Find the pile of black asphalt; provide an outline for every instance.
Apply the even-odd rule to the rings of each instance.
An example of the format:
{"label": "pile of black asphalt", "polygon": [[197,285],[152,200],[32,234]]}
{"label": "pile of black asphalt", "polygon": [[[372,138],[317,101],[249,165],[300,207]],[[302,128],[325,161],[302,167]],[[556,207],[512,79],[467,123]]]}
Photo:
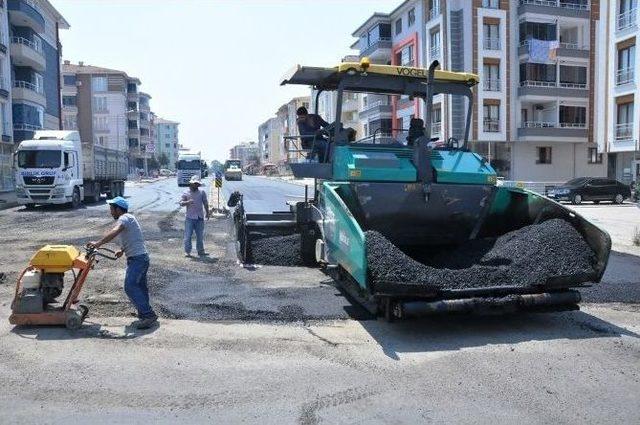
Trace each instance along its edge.
{"label": "pile of black asphalt", "polygon": [[426,285],[435,289],[449,290],[491,287],[525,287],[545,284],[561,278],[576,281],[588,281],[595,278],[595,254],[577,230],[567,221],[560,219],[552,219],[538,224],[530,225],[495,238],[470,241],[455,248],[420,256],[413,252],[408,255],[377,231],[366,231],[365,235],[369,276],[375,289],[376,283],[413,284]]}
{"label": "pile of black asphalt", "polygon": [[301,247],[300,234],[291,234],[293,235],[267,237],[258,239],[251,241],[251,261],[254,264],[281,266],[286,266],[290,267],[303,265],[300,251]]}

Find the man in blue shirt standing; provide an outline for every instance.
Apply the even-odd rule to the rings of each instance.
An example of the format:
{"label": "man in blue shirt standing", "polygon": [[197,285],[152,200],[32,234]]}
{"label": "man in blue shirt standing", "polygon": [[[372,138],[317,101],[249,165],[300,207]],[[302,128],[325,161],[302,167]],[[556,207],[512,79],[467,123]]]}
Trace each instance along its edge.
{"label": "man in blue shirt standing", "polygon": [[204,219],[209,220],[210,216],[209,207],[206,192],[199,187],[202,185],[200,178],[194,175],[190,180],[189,185],[189,189],[183,194],[179,204],[186,207],[185,231],[184,238],[184,244],[185,256],[190,257],[192,248],[192,236],[195,231],[196,237],[196,249],[199,256],[205,256],[203,236],[204,230]]}
{"label": "man in blue shirt standing", "polygon": [[149,258],[140,226],[135,217],[128,212],[129,206],[127,201],[122,197],[117,197],[106,201],[110,206],[110,213],[117,222],[116,226],[108,232],[99,241],[91,242],[87,246],[97,248],[119,236],[122,249],[116,252],[116,257],[126,256],[127,264],[124,287],[125,292],[137,310],[138,319],[133,325],[140,329],[148,329],[157,322],[157,316],[150,304],[147,277],[149,265]]}

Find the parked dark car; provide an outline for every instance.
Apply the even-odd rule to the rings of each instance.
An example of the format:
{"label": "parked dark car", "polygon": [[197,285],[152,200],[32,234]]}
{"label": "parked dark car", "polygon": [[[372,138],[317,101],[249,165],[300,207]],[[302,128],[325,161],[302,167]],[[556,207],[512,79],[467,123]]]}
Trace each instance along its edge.
{"label": "parked dark car", "polygon": [[571,180],[560,186],[558,186],[548,192],[548,197],[558,201],[570,201],[574,204],[579,204],[585,201],[592,201],[597,204],[601,201],[610,201],[614,203],[620,204],[631,196],[630,187],[618,181],[612,179],[593,177],[579,177]]}

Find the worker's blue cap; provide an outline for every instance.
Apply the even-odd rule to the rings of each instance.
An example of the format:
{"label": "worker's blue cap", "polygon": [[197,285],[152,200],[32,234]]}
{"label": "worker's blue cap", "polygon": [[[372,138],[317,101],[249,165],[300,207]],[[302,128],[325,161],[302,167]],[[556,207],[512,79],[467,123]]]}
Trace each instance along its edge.
{"label": "worker's blue cap", "polygon": [[121,196],[117,196],[116,198],[110,199],[106,201],[108,204],[113,204],[118,206],[123,209],[128,211],[129,207],[129,205],[127,201],[122,197]]}

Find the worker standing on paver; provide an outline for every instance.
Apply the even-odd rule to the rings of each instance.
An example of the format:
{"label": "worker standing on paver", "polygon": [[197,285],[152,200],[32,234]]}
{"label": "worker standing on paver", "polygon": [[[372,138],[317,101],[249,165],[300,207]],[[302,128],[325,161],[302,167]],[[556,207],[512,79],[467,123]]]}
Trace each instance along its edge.
{"label": "worker standing on paver", "polygon": [[199,187],[203,184],[199,177],[195,175],[191,177],[189,184],[189,189],[183,194],[179,204],[186,207],[184,242],[185,257],[191,257],[192,237],[194,231],[196,236],[196,249],[199,257],[205,256],[203,236],[204,230],[204,219],[209,220],[210,216],[209,207],[206,192]]}
{"label": "worker standing on paver", "polygon": [[127,266],[124,287],[125,292],[136,308],[139,320],[132,324],[139,329],[148,329],[157,322],[157,316],[150,304],[147,278],[147,274],[150,262],[140,225],[134,216],[128,212],[129,208],[128,202],[121,196],[106,201],[110,206],[110,214],[117,222],[116,226],[104,235],[101,240],[88,243],[89,247],[97,248],[109,242],[119,235],[122,249],[115,253],[118,258],[125,254],[127,261]]}

